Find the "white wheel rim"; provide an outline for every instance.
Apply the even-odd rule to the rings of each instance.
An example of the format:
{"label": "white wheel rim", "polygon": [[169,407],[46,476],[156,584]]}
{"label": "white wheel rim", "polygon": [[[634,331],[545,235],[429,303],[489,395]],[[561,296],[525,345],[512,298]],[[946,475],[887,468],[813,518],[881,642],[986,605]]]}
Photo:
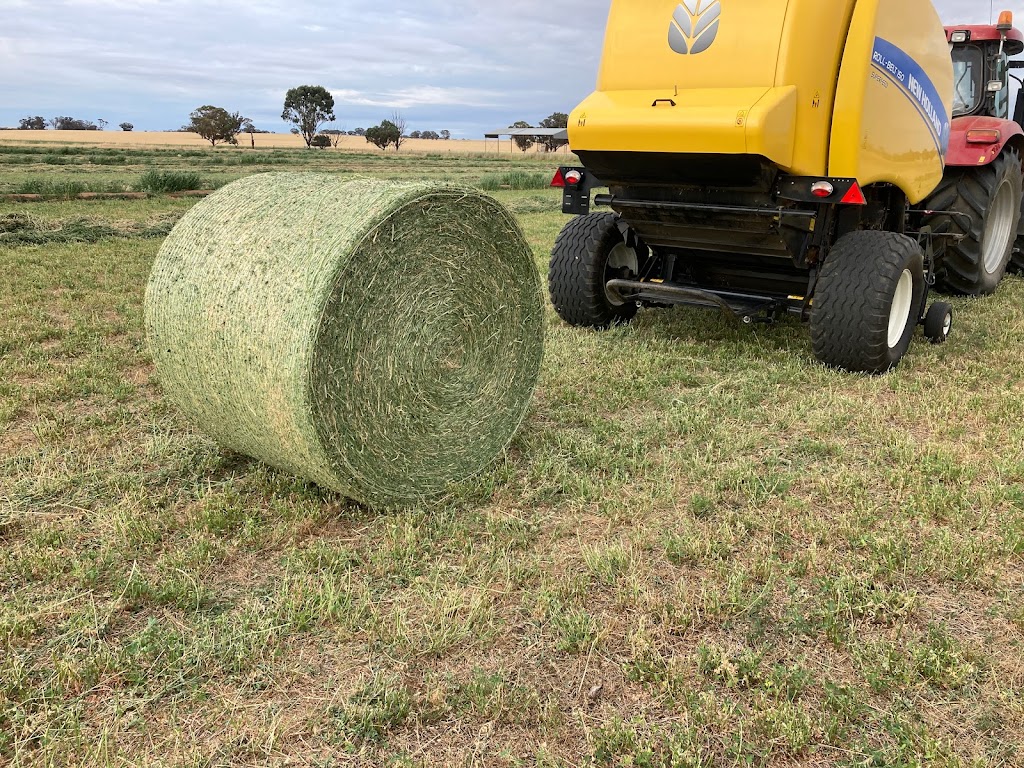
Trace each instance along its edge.
{"label": "white wheel rim", "polygon": [[949,312],[945,316],[943,326],[943,336],[944,338],[948,336],[951,330],[952,324],[952,316]]}
{"label": "white wheel rim", "polygon": [[609,253],[605,272],[606,276],[605,280],[606,284],[605,292],[608,300],[614,306],[620,306],[625,303],[620,295],[614,291],[607,288],[608,272],[628,268],[634,275],[639,273],[638,257],[635,250],[624,243],[618,243]]}
{"label": "white wheel rim", "polygon": [[888,332],[888,345],[891,350],[898,346],[904,335],[910,320],[910,313],[913,300],[913,275],[909,269],[903,272],[897,286],[891,307]]}
{"label": "white wheel rim", "polygon": [[1016,235],[1013,231],[1014,205],[1014,198],[1012,184],[1008,179],[1004,179],[993,198],[992,204],[987,216],[983,241],[983,266],[988,275],[994,274],[1001,268],[1011,245],[1011,239]]}

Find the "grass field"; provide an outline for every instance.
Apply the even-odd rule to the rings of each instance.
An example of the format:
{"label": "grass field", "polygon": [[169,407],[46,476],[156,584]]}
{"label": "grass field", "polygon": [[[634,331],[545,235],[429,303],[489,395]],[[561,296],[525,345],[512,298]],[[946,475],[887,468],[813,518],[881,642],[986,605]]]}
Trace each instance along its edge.
{"label": "grass field", "polygon": [[[598,335],[566,328],[549,310],[547,354],[534,407],[512,449],[487,473],[418,510],[368,510],[216,447],[163,400],[146,348],[140,315],[144,285],[162,233],[194,202],[157,195],[146,200],[0,204],[0,764],[56,766],[817,766],[1024,766],[1024,280],[1010,277],[995,298],[954,300],[958,323],[949,344],[934,348],[918,338],[898,372],[874,379],[826,370],[813,361],[807,329],[792,321],[752,330],[699,310],[644,311],[630,327]],[[149,170],[195,172],[214,185],[258,171],[301,168],[392,178],[435,178],[489,187],[517,213],[542,268],[563,220],[552,190],[508,191],[503,180],[547,173],[552,159],[268,150],[236,165],[229,152],[24,146],[0,148],[0,193],[24,184],[85,180],[128,187]]]}

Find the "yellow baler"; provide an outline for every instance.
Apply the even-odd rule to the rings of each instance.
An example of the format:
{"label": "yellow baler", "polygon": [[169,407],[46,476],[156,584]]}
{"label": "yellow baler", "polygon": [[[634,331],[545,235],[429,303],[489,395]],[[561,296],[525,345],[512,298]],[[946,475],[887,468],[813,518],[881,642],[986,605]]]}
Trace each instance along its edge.
{"label": "yellow baler", "polygon": [[[884,372],[900,362],[920,321],[934,341],[944,340],[952,317],[948,305],[938,303],[926,314],[928,258],[922,247],[928,236],[908,231],[909,211],[940,184],[950,133],[954,73],[944,28],[928,0],[612,0],[597,89],[569,115],[569,143],[585,167],[560,169],[565,212],[582,214],[567,224],[553,251],[549,283],[556,310],[573,325],[603,327],[628,320],[642,305],[691,304],[727,307],[748,321],[769,320],[788,310],[809,319],[816,354],[826,363],[845,369]],[[589,214],[592,189],[609,188],[592,202],[611,211]]]}

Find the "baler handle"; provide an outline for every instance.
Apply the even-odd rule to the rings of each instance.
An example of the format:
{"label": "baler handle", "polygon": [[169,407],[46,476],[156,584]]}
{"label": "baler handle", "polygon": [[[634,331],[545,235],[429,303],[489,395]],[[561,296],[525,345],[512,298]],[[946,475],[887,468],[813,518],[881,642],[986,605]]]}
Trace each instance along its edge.
{"label": "baler handle", "polygon": [[657,99],[652,103],[652,107],[657,107],[659,103],[663,103],[664,102],[669,104],[673,107],[675,107],[676,103],[673,99],[667,98],[660,98],[662,99]]}

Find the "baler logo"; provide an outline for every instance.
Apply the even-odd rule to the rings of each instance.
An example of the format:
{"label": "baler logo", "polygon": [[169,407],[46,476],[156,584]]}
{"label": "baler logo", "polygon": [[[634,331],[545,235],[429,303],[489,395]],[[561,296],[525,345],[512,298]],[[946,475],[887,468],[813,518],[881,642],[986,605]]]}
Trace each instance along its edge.
{"label": "baler logo", "polygon": [[721,10],[721,0],[684,0],[675,10],[669,30],[669,43],[673,51],[682,54],[699,54],[708,49],[714,42],[718,34]]}

